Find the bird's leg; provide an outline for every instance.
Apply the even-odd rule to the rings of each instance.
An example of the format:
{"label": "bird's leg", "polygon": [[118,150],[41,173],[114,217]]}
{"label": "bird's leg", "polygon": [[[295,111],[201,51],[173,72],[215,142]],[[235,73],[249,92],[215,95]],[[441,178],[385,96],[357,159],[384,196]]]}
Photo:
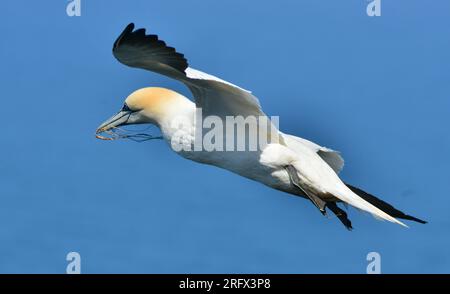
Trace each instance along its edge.
{"label": "bird's leg", "polygon": [[289,165],[285,167],[285,168],[289,175],[291,181],[293,185],[301,190],[310,200],[319,210],[322,214],[322,215],[326,216],[326,210],[325,208],[327,203],[313,193],[308,191],[308,187],[302,187],[302,185],[299,176],[298,178],[297,170],[291,165]]}
{"label": "bird's leg", "polygon": [[329,202],[328,201],[327,206],[338,218],[344,225],[348,230],[352,230],[352,225],[350,220],[349,220],[346,212],[340,208],[339,208],[335,202]]}

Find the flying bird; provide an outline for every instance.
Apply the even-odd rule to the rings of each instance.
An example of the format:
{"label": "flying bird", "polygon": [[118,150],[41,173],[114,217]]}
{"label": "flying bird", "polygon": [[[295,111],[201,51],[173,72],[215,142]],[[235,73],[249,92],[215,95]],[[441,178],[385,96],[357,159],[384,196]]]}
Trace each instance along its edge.
{"label": "flying bird", "polygon": [[[122,126],[136,124],[153,124],[160,128],[163,138],[176,153],[190,160],[223,168],[242,176],[259,182],[275,189],[308,199],[323,215],[327,215],[327,208],[351,231],[352,225],[345,210],[337,205],[349,205],[371,214],[378,219],[389,221],[407,227],[404,223],[397,219],[402,219],[425,223],[425,221],[406,214],[374,196],[343,182],[338,175],[344,164],[344,160],[338,152],[293,135],[283,133],[270,122],[263,128],[264,123],[259,120],[250,121],[247,125],[239,126],[242,130],[217,138],[226,144],[240,138],[236,134],[243,134],[247,140],[256,129],[248,126],[252,124],[259,130],[264,129],[263,136],[268,142],[254,150],[212,150],[181,149],[175,146],[194,146],[199,129],[203,129],[202,120],[207,117],[216,117],[224,121],[229,117],[251,117],[268,118],[262,110],[258,99],[249,91],[223,80],[190,67],[186,58],[155,35],[147,35],[145,29],[134,30],[134,24],[130,23],[113,44],[113,54],[118,61],[128,66],[152,71],[180,81],[188,87],[194,98],[194,102],[179,93],[165,88],[149,87],[136,90],[126,98],[121,110],[99,126],[96,133],[99,138],[106,139],[100,134],[117,130]],[[179,117],[183,119],[184,128],[174,123]],[[202,116],[199,121],[199,108]]]}

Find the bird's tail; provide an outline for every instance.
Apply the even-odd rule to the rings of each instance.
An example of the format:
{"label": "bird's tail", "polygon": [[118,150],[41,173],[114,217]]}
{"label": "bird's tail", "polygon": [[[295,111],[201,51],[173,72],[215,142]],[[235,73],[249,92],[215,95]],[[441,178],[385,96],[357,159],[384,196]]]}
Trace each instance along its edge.
{"label": "bird's tail", "polygon": [[396,209],[391,205],[368,193],[356,187],[346,184],[349,189],[369,203],[390,216],[396,218],[414,221],[419,223],[426,224],[427,222],[418,218],[408,215],[401,211]]}
{"label": "bird's tail", "polygon": [[371,214],[376,218],[382,220],[386,220],[400,225],[405,227],[409,227],[408,226],[369,202],[362,197],[361,197],[356,193],[352,191],[349,187],[343,185],[343,189],[339,189],[340,191],[336,193],[331,193],[341,200],[351,205],[356,208],[367,212]]}

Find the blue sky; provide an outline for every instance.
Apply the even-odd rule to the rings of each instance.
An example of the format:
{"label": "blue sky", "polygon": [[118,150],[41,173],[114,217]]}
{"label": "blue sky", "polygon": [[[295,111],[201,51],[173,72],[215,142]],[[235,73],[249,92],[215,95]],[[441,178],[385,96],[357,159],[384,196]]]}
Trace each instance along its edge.
{"label": "blue sky", "polygon": [[[68,17],[65,11],[68,1],[6,1],[0,6],[1,60],[0,72],[2,105],[0,147],[0,273],[65,273],[67,252],[74,251],[81,253],[83,273],[366,273],[366,255],[372,251],[381,253],[382,273],[448,273],[450,269],[449,203],[450,93],[450,2],[417,0],[382,1],[382,17],[369,18],[365,11],[368,2],[363,0],[243,1],[98,1],[82,0],[82,16]],[[138,143],[127,141],[104,142],[93,138],[98,124],[118,110],[128,93],[145,86],[162,86],[190,95],[182,85],[156,74],[128,68],[118,63],[111,54],[112,43],[129,21],[148,29],[185,54],[192,66],[251,90],[259,97],[267,115],[280,115],[280,126],[284,132],[295,134],[342,152],[346,162],[342,176],[345,181],[365,189],[409,213],[431,221],[426,225],[411,223],[410,229],[378,221],[355,210],[349,212],[356,230],[349,232],[335,219],[326,219],[307,201],[271,189],[223,170],[190,162],[177,156],[161,141]]]}

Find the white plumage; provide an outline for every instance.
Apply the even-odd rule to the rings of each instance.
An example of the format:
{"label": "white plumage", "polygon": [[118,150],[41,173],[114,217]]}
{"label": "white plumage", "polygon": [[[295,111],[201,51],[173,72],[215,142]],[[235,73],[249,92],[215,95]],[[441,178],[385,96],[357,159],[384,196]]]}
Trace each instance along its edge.
{"label": "white plumage", "polygon": [[[375,197],[342,182],[338,175],[345,163],[339,153],[304,139],[291,135],[282,133],[272,126],[265,134],[270,139],[268,144],[255,151],[231,151],[181,150],[174,147],[178,145],[194,146],[196,133],[200,127],[196,109],[201,108],[203,117],[214,116],[224,119],[228,116],[257,117],[265,116],[258,99],[250,92],[228,82],[189,67],[185,58],[154,35],[146,35],[143,29],[133,31],[134,25],[130,23],[114,44],[113,52],[115,57],[124,64],[153,71],[181,81],[190,89],[195,99],[195,104],[181,94],[163,88],[146,88],[136,91],[127,98],[123,110],[100,126],[97,131],[99,133],[121,125],[140,123],[153,123],[160,127],[164,137],[174,151],[191,160],[217,166],[262,183],[273,188],[309,199],[325,214],[327,208],[337,215],[347,228],[352,228],[345,212],[335,205],[341,202],[349,204],[378,218],[406,226],[395,217],[423,222],[396,209]],[[184,121],[183,129],[173,123],[176,119]],[[237,139],[224,136],[224,142]]]}

